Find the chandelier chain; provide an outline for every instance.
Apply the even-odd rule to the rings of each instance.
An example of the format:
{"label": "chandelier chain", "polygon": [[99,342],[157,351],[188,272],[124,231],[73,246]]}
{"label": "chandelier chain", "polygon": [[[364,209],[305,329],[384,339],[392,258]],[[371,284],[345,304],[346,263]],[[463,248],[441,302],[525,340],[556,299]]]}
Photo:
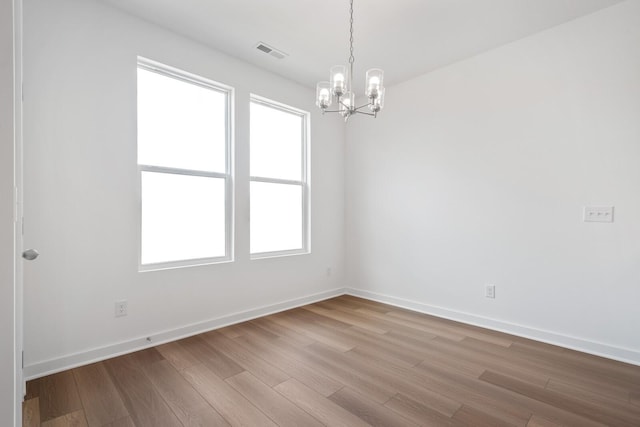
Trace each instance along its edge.
{"label": "chandelier chain", "polygon": [[[354,49],[353,45],[354,41],[354,35],[353,25],[354,21],[353,16],[353,0],[350,0],[350,55],[349,59],[350,69],[350,77],[349,86],[351,86],[351,82],[353,78],[353,68],[355,59],[354,56]],[[351,87],[348,89],[352,90]]]}

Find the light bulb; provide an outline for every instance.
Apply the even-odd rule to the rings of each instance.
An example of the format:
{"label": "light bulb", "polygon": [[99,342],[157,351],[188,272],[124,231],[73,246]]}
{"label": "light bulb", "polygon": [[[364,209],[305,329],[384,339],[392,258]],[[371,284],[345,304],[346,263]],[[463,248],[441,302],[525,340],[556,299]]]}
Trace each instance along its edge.
{"label": "light bulb", "polygon": [[330,69],[330,88],[333,96],[341,97],[347,90],[347,83],[349,79],[348,75],[348,71],[346,67],[341,65],[337,65]]}
{"label": "light bulb", "polygon": [[326,81],[322,82],[318,82],[317,86],[316,95],[316,105],[323,110],[324,110],[330,106],[332,102],[331,96],[330,83]]}
{"label": "light bulb", "polygon": [[380,94],[383,89],[383,80],[384,74],[383,70],[374,68],[367,71],[366,76],[365,88],[366,88],[365,92],[366,96],[372,100],[377,98]]}

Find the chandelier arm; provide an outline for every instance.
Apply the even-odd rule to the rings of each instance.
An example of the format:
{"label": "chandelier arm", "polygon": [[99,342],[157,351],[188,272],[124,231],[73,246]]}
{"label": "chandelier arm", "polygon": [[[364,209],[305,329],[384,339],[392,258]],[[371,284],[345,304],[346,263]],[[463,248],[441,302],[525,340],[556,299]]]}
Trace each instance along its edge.
{"label": "chandelier arm", "polygon": [[353,108],[347,105],[343,102],[342,101],[338,101],[340,105],[342,105],[345,109],[350,110],[354,109]]}
{"label": "chandelier arm", "polygon": [[370,103],[365,104],[358,107],[354,108],[355,111],[357,111],[361,109],[369,106],[373,104]]}
{"label": "chandelier arm", "polygon": [[[356,110],[351,110],[349,115],[360,114],[377,117],[376,116],[376,114],[374,113],[365,112]],[[323,110],[323,113],[342,113],[342,111],[338,110]]]}

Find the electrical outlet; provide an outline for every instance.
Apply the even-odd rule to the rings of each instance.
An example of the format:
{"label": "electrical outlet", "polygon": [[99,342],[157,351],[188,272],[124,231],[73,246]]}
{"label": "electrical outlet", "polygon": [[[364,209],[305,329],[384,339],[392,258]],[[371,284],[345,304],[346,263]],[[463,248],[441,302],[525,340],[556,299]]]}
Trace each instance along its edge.
{"label": "electrical outlet", "polygon": [[126,316],[127,314],[127,303],[126,299],[121,301],[116,301],[115,304],[115,317],[119,317]]}
{"label": "electrical outlet", "polygon": [[495,285],[491,284],[485,286],[485,297],[488,298],[495,298]]}

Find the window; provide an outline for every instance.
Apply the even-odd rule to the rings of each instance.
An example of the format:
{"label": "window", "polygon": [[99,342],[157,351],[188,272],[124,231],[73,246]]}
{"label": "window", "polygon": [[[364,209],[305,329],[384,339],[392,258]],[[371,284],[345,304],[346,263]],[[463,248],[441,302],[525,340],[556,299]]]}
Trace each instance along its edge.
{"label": "window", "polygon": [[138,64],[137,110],[138,156],[141,202],[140,269],[144,270],[200,264],[230,260],[232,252],[231,238],[232,188],[230,153],[231,138],[230,125],[230,101],[231,89],[199,77],[152,62],[140,59]]}
{"label": "window", "polygon": [[309,207],[308,168],[308,113],[252,95],[250,107],[250,250],[253,258],[282,255],[309,253]]}

